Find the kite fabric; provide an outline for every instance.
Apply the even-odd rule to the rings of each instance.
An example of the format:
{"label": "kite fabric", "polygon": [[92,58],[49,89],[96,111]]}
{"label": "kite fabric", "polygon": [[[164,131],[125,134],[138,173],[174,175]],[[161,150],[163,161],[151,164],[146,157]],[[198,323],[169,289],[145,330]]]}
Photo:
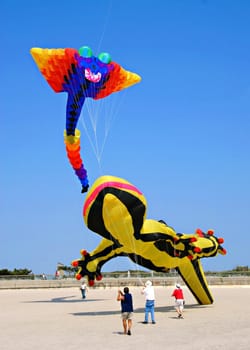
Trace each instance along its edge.
{"label": "kite fabric", "polygon": [[64,92],[68,93],[66,112],[66,129],[64,133],[64,140],[69,161],[81,183],[83,193],[88,191],[89,184],[86,170],[80,155],[80,132],[77,128],[77,124],[86,98],[99,99],[104,98],[115,92],[120,91],[137,83],[141,80],[140,76],[125,69],[115,62],[111,61],[111,56],[107,53],[102,53],[95,57],[89,47],[83,46],[78,50],[70,48],[60,49],[31,48],[31,54],[44,78],[55,92]]}
{"label": "kite fabric", "polygon": [[85,250],[81,251],[82,258],[72,261],[72,266],[78,267],[77,279],[87,276],[90,285],[94,285],[94,280],[102,279],[101,268],[107,261],[118,256],[127,256],[135,263],[148,269],[160,272],[167,272],[171,269],[175,269],[181,276],[199,304],[210,304],[214,301],[209,289],[200,260],[202,258],[215,256],[219,253],[225,256],[226,250],[220,245],[224,242],[223,238],[217,238],[211,229],[205,233],[198,229],[192,234],[184,234],[176,233],[174,229],[166,224],[163,220],[158,221],[146,218],[146,199],[138,189],[124,179],[112,176],[102,176],[93,184],[86,197],[83,210],[83,215],[86,226],[103,237],[99,245],[90,253]]}

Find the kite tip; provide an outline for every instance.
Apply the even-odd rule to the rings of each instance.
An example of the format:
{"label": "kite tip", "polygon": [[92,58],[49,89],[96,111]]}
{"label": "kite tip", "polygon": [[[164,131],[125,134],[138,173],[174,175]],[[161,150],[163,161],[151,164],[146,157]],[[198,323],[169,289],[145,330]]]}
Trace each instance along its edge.
{"label": "kite tip", "polygon": [[86,193],[88,191],[89,185],[83,185],[82,188],[81,193]]}

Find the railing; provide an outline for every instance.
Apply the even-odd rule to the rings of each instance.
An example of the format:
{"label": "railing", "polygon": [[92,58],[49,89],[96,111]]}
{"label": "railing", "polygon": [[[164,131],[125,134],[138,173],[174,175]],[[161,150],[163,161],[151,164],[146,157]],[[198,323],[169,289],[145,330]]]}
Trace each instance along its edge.
{"label": "railing", "polygon": [[[73,276],[64,276],[56,279],[53,275],[46,275],[46,279],[44,279],[39,275],[27,276],[15,276],[0,276],[0,289],[18,289],[41,288],[56,288],[79,287],[80,281],[76,280]],[[124,273],[118,273],[110,277],[106,273],[101,281],[96,281],[93,288],[108,288],[126,286],[126,285],[133,286],[143,286],[148,279],[153,281],[154,286],[173,286],[176,282],[184,283],[179,275],[175,274],[171,276],[168,273],[165,277],[151,275],[153,273],[148,273],[147,275],[131,277]],[[206,275],[207,281],[209,285],[250,285],[250,276],[244,275],[233,275],[224,277],[217,275]]]}
{"label": "railing", "polygon": [[[106,272],[102,272],[103,278],[120,279],[129,278],[134,279],[138,279],[149,278],[147,279],[160,278],[167,279],[173,277],[179,277],[178,273],[174,270],[167,273],[160,273],[152,271],[136,271]],[[64,271],[60,271],[58,276],[51,274],[40,274],[18,275],[0,275],[0,280],[37,280],[66,280],[75,279],[75,273],[65,273]],[[250,270],[246,271],[239,271],[205,272],[206,277],[211,279],[216,278],[231,277],[229,278],[250,277]]]}

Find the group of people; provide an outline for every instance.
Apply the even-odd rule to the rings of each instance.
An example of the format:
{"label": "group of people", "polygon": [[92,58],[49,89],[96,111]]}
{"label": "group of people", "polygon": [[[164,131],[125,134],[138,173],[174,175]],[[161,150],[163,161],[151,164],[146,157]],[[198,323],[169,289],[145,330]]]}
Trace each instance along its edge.
{"label": "group of people", "polygon": [[[122,321],[124,332],[124,334],[131,335],[132,322],[133,314],[133,299],[132,295],[129,291],[129,287],[125,287],[122,291],[118,289],[117,301],[121,301],[121,313]],[[154,288],[151,281],[147,281],[144,288],[143,288],[141,293],[145,295],[145,315],[144,319],[143,324],[148,324],[149,316],[150,313],[152,324],[155,324],[155,315],[154,311],[155,301],[155,295]],[[184,295],[181,286],[177,283],[172,295],[175,299],[175,307],[179,318],[183,318],[184,300]]]}
{"label": "group of people", "polygon": [[[131,335],[132,321],[134,308],[133,307],[133,299],[132,295],[129,291],[129,287],[125,287],[122,291],[118,289],[117,301],[121,301],[121,312],[122,322],[124,334]],[[145,298],[145,314],[143,324],[148,324],[150,314],[152,324],[156,324],[155,317],[155,295],[154,288],[152,283],[149,279],[143,288],[141,292]],[[175,297],[175,306],[178,318],[183,318],[184,300],[184,295],[181,286],[177,283],[175,288],[171,296]],[[80,288],[82,296],[82,300],[86,298],[86,293],[88,290],[87,286],[85,282],[83,282]]]}

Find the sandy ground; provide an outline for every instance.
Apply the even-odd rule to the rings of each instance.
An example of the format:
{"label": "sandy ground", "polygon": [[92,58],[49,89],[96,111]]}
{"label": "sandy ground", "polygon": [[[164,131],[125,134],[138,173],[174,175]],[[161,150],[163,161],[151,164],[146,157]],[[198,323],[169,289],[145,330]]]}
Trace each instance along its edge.
{"label": "sandy ground", "polygon": [[213,286],[211,290],[214,297],[214,304],[207,306],[199,306],[188,290],[184,288],[186,303],[184,314],[184,319],[177,319],[173,305],[175,301],[171,297],[172,287],[155,287],[156,299],[156,324],[142,324],[144,317],[144,298],[141,294],[141,288],[131,286],[130,290],[133,295],[135,310],[131,337],[123,334],[120,312],[120,303],[116,301],[117,289],[89,289],[86,300],[82,300],[79,288],[5,290],[0,290],[0,344],[1,350],[46,350],[73,350],[87,347],[95,350],[106,349],[144,349],[193,350],[220,349],[233,350],[250,349],[250,286],[224,287]]}

